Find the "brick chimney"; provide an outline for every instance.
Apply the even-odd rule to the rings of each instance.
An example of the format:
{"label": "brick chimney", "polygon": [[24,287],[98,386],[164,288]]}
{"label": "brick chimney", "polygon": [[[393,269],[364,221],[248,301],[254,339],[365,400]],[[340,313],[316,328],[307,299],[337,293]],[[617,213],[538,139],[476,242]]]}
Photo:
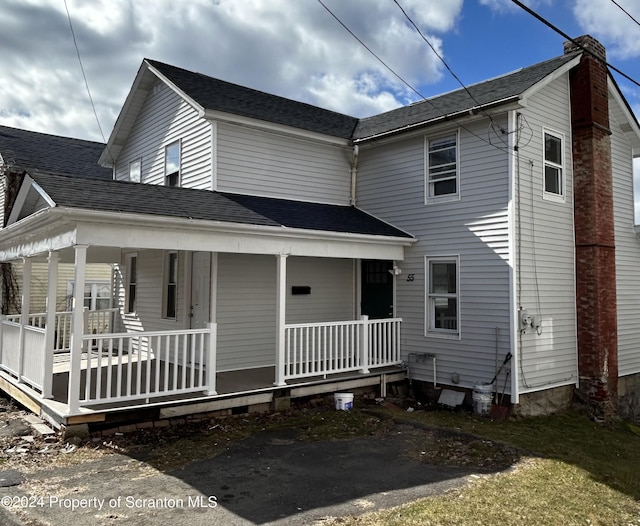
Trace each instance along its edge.
{"label": "brick chimney", "polygon": [[[575,41],[595,55],[583,52],[580,62],[570,73],[570,84],[572,119],[573,176],[576,261],[579,392],[582,398],[588,402],[594,417],[608,419],[616,413],[618,373],[616,280],[612,170],[608,101],[608,76],[605,48],[591,36],[578,37]],[[564,44],[565,54],[581,50],[572,41]]]}

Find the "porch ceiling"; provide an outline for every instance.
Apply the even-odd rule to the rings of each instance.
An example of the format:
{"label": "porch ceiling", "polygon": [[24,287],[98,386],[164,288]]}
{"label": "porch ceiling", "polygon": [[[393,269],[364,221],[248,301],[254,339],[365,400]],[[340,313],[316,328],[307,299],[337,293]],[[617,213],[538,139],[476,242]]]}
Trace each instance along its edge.
{"label": "porch ceiling", "polygon": [[298,256],[400,260],[404,260],[404,247],[414,242],[414,238],[338,232],[214,221],[141,214],[52,207],[40,211],[0,231],[0,262],[47,254],[50,250],[60,252],[61,261],[73,262],[73,245],[89,245],[88,262],[119,262],[121,249],[153,249],[255,254],[285,254]]}

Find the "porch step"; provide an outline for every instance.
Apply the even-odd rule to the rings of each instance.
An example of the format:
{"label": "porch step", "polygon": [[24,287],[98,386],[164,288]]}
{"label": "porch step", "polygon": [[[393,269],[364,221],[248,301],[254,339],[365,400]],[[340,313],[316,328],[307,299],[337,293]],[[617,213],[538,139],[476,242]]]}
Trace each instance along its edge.
{"label": "porch step", "polygon": [[35,415],[27,415],[22,419],[30,425],[37,434],[44,436],[55,434],[54,430],[44,423],[44,421]]}

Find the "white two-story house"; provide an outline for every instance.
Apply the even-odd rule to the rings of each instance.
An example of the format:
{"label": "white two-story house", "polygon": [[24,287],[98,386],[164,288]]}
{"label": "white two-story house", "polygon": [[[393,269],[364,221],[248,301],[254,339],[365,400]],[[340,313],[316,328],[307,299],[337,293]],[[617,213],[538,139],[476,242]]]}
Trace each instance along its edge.
{"label": "white two-story house", "polygon": [[[27,318],[3,322],[0,386],[30,398],[43,416],[60,425],[117,421],[143,407],[157,418],[278,402],[293,397],[377,384],[405,379],[462,390],[495,380],[523,415],[567,404],[576,387],[597,414],[609,414],[619,401],[630,412],[636,403],[640,368],[639,332],[634,324],[640,283],[633,266],[640,255],[640,243],[633,229],[632,160],[640,145],[640,129],[621,92],[600,62],[578,46],[568,46],[564,55],[470,87],[365,119],[358,119],[236,85],[151,60],[144,60],[99,162],[113,169],[113,181],[93,181],[50,174],[27,176],[0,237],[0,261],[47,256],[53,278],[59,261],[73,261],[76,283],[83,283],[87,262],[113,263],[116,267],[118,326],[113,334],[87,334],[81,309],[73,308],[71,347],[67,363],[49,364],[51,331],[29,326]],[[581,44],[604,54],[598,43],[585,36]]]}

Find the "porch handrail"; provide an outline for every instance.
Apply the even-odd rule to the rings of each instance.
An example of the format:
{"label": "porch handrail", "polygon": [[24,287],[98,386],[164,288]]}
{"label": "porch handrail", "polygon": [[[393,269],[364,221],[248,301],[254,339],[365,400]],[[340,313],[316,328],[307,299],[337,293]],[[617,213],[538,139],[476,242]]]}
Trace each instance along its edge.
{"label": "porch handrail", "polygon": [[370,320],[364,315],[360,320],[285,324],[285,341],[284,380],[317,376],[325,376],[335,373],[359,370],[365,374],[373,367],[381,367],[400,364],[400,332],[401,318]]}
{"label": "porch handrail", "polygon": [[77,400],[70,401],[70,406],[85,406],[134,400],[148,401],[156,397],[197,392],[215,395],[216,341],[216,324],[208,324],[207,328],[164,331],[140,331],[98,334],[86,334],[82,338],[87,353],[83,355],[82,368],[86,370],[77,393],[70,393],[70,396],[77,396]]}

